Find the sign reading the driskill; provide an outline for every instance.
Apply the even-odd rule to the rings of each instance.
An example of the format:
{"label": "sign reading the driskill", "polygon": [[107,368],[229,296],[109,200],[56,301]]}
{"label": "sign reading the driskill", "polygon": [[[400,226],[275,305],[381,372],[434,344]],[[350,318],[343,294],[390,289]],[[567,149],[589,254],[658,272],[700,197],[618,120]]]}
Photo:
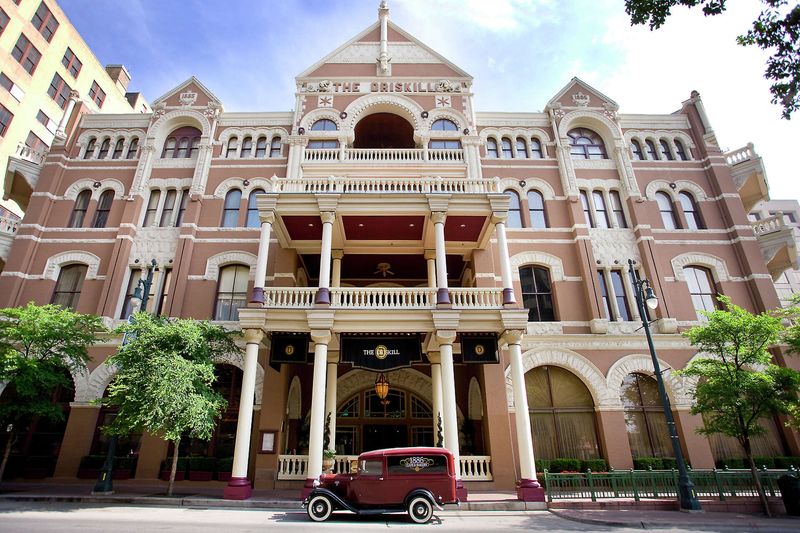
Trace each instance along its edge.
{"label": "sign reading the driskill", "polygon": [[375,335],[363,336],[342,334],[340,340],[341,363],[349,363],[358,368],[375,371],[386,371],[409,366],[422,361],[421,341],[418,335],[407,336],[401,335]]}

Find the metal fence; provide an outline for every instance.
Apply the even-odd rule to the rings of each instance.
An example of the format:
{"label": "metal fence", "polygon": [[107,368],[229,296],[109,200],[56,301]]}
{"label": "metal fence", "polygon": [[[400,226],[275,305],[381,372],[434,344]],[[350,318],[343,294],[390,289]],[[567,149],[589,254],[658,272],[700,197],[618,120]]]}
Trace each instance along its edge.
{"label": "metal fence", "polygon": [[[636,500],[677,498],[678,471],[674,470],[613,470],[609,472],[594,473],[590,471],[583,473],[550,473],[545,469],[542,478],[548,501],[564,499],[602,499],[623,498]],[[690,474],[697,497],[706,498],[714,498],[724,502],[727,497],[757,497],[758,495],[750,470],[711,469],[713,470],[691,470]],[[782,475],[798,476],[798,471],[791,468],[787,470],[759,470],[758,474],[767,496],[781,496],[777,481]]]}

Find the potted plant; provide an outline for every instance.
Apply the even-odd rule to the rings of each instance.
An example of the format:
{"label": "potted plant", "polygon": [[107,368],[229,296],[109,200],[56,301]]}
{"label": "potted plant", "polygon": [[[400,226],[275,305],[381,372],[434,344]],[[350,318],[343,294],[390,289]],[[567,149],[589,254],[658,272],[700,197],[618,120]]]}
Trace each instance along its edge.
{"label": "potted plant", "polygon": [[216,465],[216,458],[212,457],[199,456],[197,457],[190,457],[188,462],[189,470],[188,477],[190,481],[209,481],[212,479],[214,470]]}
{"label": "potted plant", "polygon": [[331,413],[329,412],[326,418],[323,435],[323,460],[322,464],[324,473],[331,473],[335,462],[335,451],[330,449],[329,450],[330,442],[330,427]]}
{"label": "potted plant", "polygon": [[216,476],[217,480],[222,481],[229,481],[231,477],[232,467],[233,461],[233,457],[229,457],[225,458],[219,458],[217,461],[217,472]]}

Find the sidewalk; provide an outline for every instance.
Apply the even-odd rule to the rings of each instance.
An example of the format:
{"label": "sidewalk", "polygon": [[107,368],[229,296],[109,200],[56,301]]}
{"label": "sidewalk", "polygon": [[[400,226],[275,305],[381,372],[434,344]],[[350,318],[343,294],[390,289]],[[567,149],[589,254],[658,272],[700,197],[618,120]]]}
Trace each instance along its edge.
{"label": "sidewalk", "polygon": [[[224,500],[221,495],[225,483],[191,482],[176,482],[174,496],[166,497],[166,483],[130,480],[114,482],[114,495],[91,495],[94,482],[87,480],[59,480],[46,482],[0,482],[0,502],[66,502],[96,504],[119,504],[187,507],[204,507],[262,509],[297,511],[301,509],[298,490],[273,490],[255,489],[250,500]],[[587,501],[577,500],[573,502],[558,501],[558,509],[551,505],[549,512],[564,519],[593,525],[645,529],[689,528],[694,530],[735,531],[800,531],[800,518],[781,516],[769,519],[761,515],[736,512],[716,512],[686,513],[674,510],[658,510],[675,503],[662,501],[640,502],[613,500],[596,504],[594,509],[586,509]],[[447,506],[445,513],[468,511],[488,512],[493,511],[545,511],[548,507],[542,503],[519,502],[513,492],[486,492],[472,491],[468,501],[458,506]]]}

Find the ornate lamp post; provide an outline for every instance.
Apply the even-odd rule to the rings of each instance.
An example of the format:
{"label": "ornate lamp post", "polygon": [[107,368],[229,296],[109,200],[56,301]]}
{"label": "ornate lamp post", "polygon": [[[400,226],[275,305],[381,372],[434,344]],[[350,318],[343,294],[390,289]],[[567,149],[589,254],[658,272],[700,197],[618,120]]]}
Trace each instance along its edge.
{"label": "ornate lamp post", "polygon": [[659,304],[649,280],[645,279],[640,279],[636,271],[634,261],[629,258],[628,263],[637,305],[648,344],[663,410],[678,469],[678,493],[681,511],[697,511],[702,510],[699,500],[696,498],[683,455],[670,404],[664,384],[662,374],[649,326],[648,318],[645,307],[654,310]]}
{"label": "ornate lamp post", "polygon": [[[116,450],[117,440],[117,436],[113,434],[109,440],[109,445],[107,455],[104,463],[99,473],[98,479],[92,491],[92,495],[99,494],[108,495],[113,493],[113,464]],[[157,271],[157,263],[153,258],[147,268],[147,275],[145,279],[139,279],[133,293],[131,300],[131,313],[128,319],[129,323],[133,323],[135,314],[139,309],[146,310],[149,294],[153,279],[154,272]],[[123,337],[122,345],[127,344],[127,337]]]}

